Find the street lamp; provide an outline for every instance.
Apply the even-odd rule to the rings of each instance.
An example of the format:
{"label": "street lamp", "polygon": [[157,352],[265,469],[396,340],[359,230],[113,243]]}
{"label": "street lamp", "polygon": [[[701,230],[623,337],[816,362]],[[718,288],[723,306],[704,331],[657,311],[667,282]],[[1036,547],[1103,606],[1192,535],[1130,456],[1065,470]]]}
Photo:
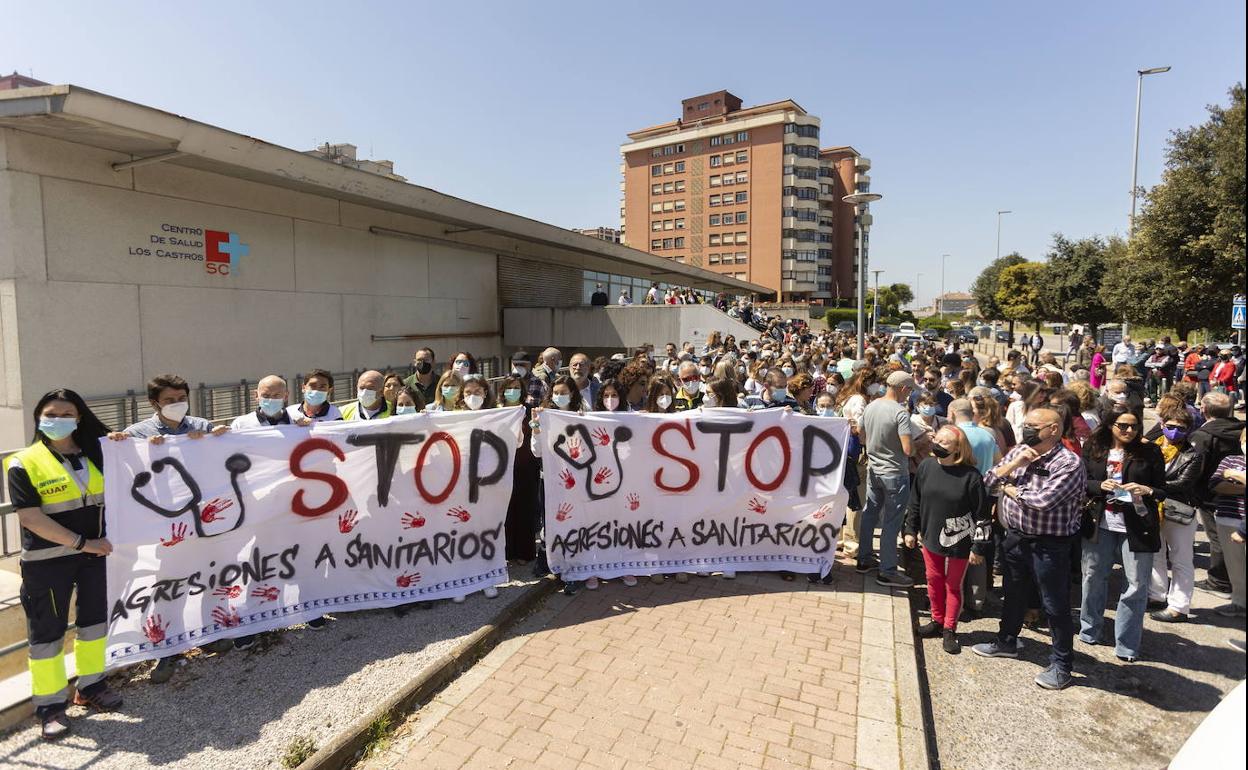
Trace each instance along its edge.
{"label": "street lamp", "polygon": [[997,229],[996,252],[996,258],[1000,259],[1001,220],[1002,215],[1014,213],[1009,210],[997,210]]}
{"label": "street lamp", "polygon": [[873,334],[877,331],[879,308],[879,286],[878,277],[880,273],[885,272],[882,270],[875,270],[871,271],[874,276],[875,289],[874,294],[872,308],[873,308],[871,329]]}
{"label": "street lamp", "polygon": [[868,207],[871,202],[880,200],[883,196],[877,193],[860,192],[847,195],[842,198],[842,202],[855,206],[857,210],[858,262],[857,287],[856,359],[862,359],[864,351],[866,253],[864,246],[864,225],[862,219],[867,215]]}
{"label": "street lamp", "polygon": [[[1133,237],[1136,221],[1137,193],[1138,181],[1138,156],[1143,78],[1148,75],[1160,74],[1170,71],[1170,66],[1137,70],[1137,92],[1133,147],[1133,167],[1131,193],[1131,209],[1128,234],[1128,244]],[[1128,322],[1124,316],[1122,327],[1122,334],[1124,338],[1128,332]]]}
{"label": "street lamp", "polygon": [[940,319],[944,320],[944,314],[945,308],[944,304],[945,286],[945,261],[947,257],[952,256],[949,254],[942,254],[941,259],[941,295],[939,299],[940,311]]}
{"label": "street lamp", "polygon": [[924,273],[920,272],[916,276],[916,282],[914,288],[914,298],[913,303],[916,308],[922,308],[919,299],[919,294],[921,279]]}

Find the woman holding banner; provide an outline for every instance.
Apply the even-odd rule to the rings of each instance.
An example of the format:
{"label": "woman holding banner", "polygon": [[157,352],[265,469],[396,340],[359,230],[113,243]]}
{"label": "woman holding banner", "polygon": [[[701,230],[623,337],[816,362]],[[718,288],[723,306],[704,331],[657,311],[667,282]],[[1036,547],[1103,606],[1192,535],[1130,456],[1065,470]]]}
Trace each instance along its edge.
{"label": "woman holding banner", "polygon": [[123,700],[109,688],[104,678],[108,609],[104,558],[113,548],[104,535],[102,453],[100,442],[109,432],[76,392],[64,388],[45,393],[33,410],[35,439],[30,446],[6,459],[5,466],[11,500],[20,521],[22,541],[20,598],[27,618],[32,696],[43,740],[57,740],[71,731],[66,711],[70,696],[63,651],[71,594],[76,596],[76,637],[74,645],[77,679],[74,703],[107,712],[121,706]]}
{"label": "woman holding banner", "polygon": [[[543,444],[538,417],[543,409],[554,409],[581,413],[585,411],[580,389],[572,377],[565,374],[557,377],[552,384],[544,402],[534,411],[528,424],[531,430],[530,450],[540,464],[544,457]],[[564,580],[564,594],[573,595],[579,588],[580,582]],[[544,551],[544,525],[539,525],[537,544],[539,552]],[[593,588],[597,588],[597,578],[591,578],[594,582]],[[544,493],[540,510],[544,511]]]}

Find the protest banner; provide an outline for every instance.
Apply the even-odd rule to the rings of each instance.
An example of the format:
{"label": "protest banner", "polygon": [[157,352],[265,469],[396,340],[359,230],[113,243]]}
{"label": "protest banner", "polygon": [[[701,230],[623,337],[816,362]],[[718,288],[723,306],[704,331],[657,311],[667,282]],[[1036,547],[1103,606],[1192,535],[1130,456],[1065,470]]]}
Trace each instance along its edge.
{"label": "protest banner", "polygon": [[786,570],[826,575],[831,567],[847,499],[843,486],[844,449],[849,435],[849,422],[839,418],[811,418],[779,409],[751,412],[728,409],[697,410],[670,415],[589,413],[584,415],[545,409],[539,419],[546,498],[546,545],[551,569],[566,579],[719,570]]}
{"label": "protest banner", "polygon": [[409,415],[376,421],[318,423],[310,428],[284,425],[196,439],[171,436],[161,446],[142,441],[104,442],[107,535],[115,548],[108,560],[110,624],[106,661],[110,668],[179,652],[215,640],[279,628],[333,613],[464,595],[506,581],[504,522],[512,485],[512,466],[524,412],[519,408]]}

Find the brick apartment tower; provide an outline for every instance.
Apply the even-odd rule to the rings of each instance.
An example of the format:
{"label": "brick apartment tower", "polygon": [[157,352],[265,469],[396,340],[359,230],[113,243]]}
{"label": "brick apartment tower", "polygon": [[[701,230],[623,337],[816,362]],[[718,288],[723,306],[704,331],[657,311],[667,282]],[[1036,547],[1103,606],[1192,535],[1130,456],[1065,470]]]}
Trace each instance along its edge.
{"label": "brick apartment tower", "polygon": [[851,300],[855,295],[855,211],[840,199],[851,191],[869,191],[868,162],[851,147],[819,148],[820,120],[791,100],[743,108],[741,100],[725,90],[683,100],[678,120],[627,134],[631,141],[623,145],[621,226],[626,244],[686,264],[704,268],[772,288],[781,302]]}

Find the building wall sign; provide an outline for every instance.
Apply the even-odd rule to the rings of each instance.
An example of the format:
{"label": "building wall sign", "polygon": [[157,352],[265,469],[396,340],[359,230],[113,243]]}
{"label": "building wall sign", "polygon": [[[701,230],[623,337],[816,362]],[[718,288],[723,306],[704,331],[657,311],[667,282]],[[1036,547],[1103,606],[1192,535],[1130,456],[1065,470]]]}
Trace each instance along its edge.
{"label": "building wall sign", "polygon": [[149,234],[147,243],[129,247],[129,255],[134,256],[204,263],[207,274],[225,277],[238,275],[241,270],[241,258],[249,255],[250,246],[242,241],[238,233],[170,223],[161,223],[157,231]]}

